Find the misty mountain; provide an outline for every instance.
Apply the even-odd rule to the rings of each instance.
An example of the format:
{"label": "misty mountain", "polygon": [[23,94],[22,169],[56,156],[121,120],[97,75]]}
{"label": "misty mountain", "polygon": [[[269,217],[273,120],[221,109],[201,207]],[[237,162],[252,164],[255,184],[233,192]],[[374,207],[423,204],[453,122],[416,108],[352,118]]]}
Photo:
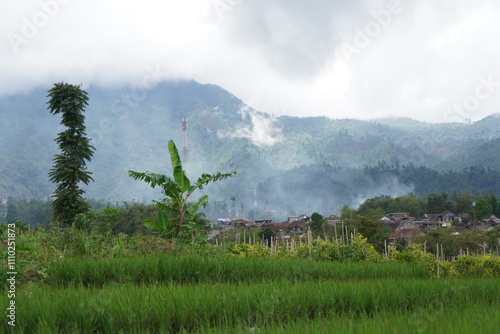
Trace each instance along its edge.
{"label": "misty mountain", "polygon": [[[500,148],[500,116],[493,115],[473,124],[430,124],[403,118],[393,118],[365,121],[350,119],[335,120],[324,117],[275,117],[255,110],[233,95],[218,86],[190,81],[169,81],[148,89],[137,87],[91,87],[85,90],[89,93],[90,103],[86,110],[87,133],[97,150],[89,166],[95,180],[86,189],[86,196],[111,201],[148,201],[159,196],[159,192],[128,177],[128,170],[170,173],[167,143],[172,138],[182,153],[184,142],[187,148],[186,170],[193,179],[203,172],[220,172],[238,171],[236,177],[209,186],[206,191],[212,201],[231,202],[236,211],[252,207],[256,202],[261,210],[314,211],[326,210],[330,213],[343,204],[358,204],[367,198],[380,195],[399,195],[414,191],[424,195],[426,185],[400,171],[400,166],[422,166],[421,173],[458,173],[468,166],[495,169],[499,166]],[[58,117],[50,115],[46,107],[48,87],[23,94],[0,97],[0,197],[43,198],[50,196],[55,186],[48,181],[47,175],[57,150],[54,140],[62,128]],[[384,173],[370,175],[369,166],[378,166]],[[182,117],[187,118],[187,131],[182,132]],[[440,191],[441,186],[429,185],[429,189]]]}

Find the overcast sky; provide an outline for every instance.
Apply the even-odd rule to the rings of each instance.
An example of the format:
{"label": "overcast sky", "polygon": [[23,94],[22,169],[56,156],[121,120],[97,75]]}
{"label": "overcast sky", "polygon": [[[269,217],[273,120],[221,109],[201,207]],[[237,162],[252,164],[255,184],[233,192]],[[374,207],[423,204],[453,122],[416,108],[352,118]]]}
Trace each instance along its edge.
{"label": "overcast sky", "polygon": [[127,84],[149,87],[155,80],[185,78],[218,85],[234,94],[256,109],[276,115],[313,116],[323,115],[333,118],[369,119],[390,116],[403,116],[430,122],[475,121],[500,110],[500,0],[413,0],[390,1],[372,0],[175,0],[146,0],[140,1],[118,0],[26,0],[20,1],[0,0],[0,95],[16,93],[62,81],[92,85]]}

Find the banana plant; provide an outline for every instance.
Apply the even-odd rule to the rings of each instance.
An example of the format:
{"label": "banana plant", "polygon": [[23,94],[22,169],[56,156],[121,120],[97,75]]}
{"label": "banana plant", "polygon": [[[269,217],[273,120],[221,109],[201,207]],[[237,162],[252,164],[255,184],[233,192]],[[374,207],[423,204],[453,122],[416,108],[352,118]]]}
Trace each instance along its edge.
{"label": "banana plant", "polygon": [[195,230],[197,221],[199,217],[198,211],[201,207],[205,207],[208,202],[208,196],[203,196],[195,202],[189,202],[190,197],[196,189],[201,189],[210,182],[215,182],[233,176],[237,172],[223,173],[217,172],[214,174],[203,174],[192,184],[183,168],[176,144],[172,140],[168,142],[168,146],[173,172],[172,178],[164,175],[147,172],[141,172],[129,171],[129,176],[136,180],[146,181],[152,188],[161,187],[165,198],[163,201],[154,201],[159,210],[157,221],[147,220],[143,223],[146,227],[162,231],[165,236],[172,237],[182,236]]}

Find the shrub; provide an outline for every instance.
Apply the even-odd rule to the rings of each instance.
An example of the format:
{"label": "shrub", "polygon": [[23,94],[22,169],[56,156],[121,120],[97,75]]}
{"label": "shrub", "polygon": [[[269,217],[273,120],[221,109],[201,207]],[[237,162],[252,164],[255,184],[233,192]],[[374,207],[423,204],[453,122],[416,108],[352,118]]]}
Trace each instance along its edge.
{"label": "shrub", "polygon": [[465,256],[460,256],[456,261],[452,262],[453,269],[457,272],[459,276],[486,277],[496,277],[500,276],[500,257],[496,256],[488,255],[467,255]]}

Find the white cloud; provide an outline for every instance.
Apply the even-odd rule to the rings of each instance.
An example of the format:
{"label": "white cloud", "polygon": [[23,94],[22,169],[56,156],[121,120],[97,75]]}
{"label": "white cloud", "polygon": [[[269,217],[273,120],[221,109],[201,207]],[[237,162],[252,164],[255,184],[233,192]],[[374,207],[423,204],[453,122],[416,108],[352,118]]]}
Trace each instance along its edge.
{"label": "white cloud", "polygon": [[[368,45],[348,59],[342,56],[341,47],[354,41],[358,32],[376,27],[377,19],[373,13],[387,10],[393,2],[378,0],[350,2],[279,0],[273,1],[255,0],[117,1],[34,0],[16,2],[0,1],[0,94],[20,92],[41,85],[48,86],[60,80],[89,84],[140,83],[149,68],[160,68],[172,78],[187,78],[220,85],[261,111],[300,116],[323,115],[334,118],[349,117],[362,119],[392,115],[406,116],[429,121],[449,121],[445,112],[474,92],[479,77],[491,75],[500,82],[500,73],[496,64],[500,51],[496,35],[500,28],[500,4],[493,0],[474,2],[464,0],[448,1],[400,1],[401,13],[390,16],[390,23],[373,32]],[[493,94],[468,115],[475,120],[494,112],[500,101],[500,91]],[[20,36],[16,44],[12,36]]]}

